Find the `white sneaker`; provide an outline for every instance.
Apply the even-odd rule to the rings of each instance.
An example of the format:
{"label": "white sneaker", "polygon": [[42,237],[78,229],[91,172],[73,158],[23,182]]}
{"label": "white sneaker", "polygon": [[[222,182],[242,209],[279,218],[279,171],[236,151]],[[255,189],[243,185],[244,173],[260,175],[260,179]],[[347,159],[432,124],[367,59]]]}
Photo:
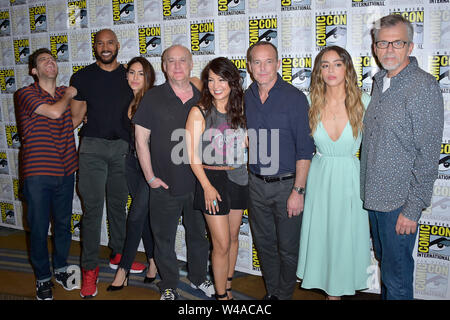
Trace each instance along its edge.
{"label": "white sneaker", "polygon": [[176,300],[177,298],[177,297],[176,293],[174,289],[165,289],[161,295],[160,300]]}
{"label": "white sneaker", "polygon": [[199,289],[203,291],[207,297],[211,297],[215,295],[215,291],[213,283],[209,280],[207,280],[198,286],[194,285],[191,281],[191,287],[195,289]]}

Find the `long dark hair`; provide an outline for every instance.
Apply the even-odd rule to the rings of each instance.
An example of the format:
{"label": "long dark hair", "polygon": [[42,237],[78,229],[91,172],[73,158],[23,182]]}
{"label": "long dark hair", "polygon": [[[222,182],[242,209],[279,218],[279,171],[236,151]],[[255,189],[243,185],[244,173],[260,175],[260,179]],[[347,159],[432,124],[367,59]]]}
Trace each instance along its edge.
{"label": "long dark hair", "polygon": [[148,60],[143,57],[138,56],[133,58],[128,62],[127,67],[127,74],[130,68],[133,64],[138,62],[142,65],[144,74],[144,85],[142,89],[137,93],[130,104],[131,108],[131,117],[133,117],[137,109],[142,98],[147,91],[154,86],[155,78],[155,72],[152,66]]}
{"label": "long dark hair", "polygon": [[241,82],[241,78],[238,70],[234,64],[228,59],[221,56],[210,61],[203,70],[201,76],[201,80],[203,85],[202,90],[202,95],[199,103],[205,110],[206,114],[210,113],[213,105],[214,99],[209,90],[208,86],[209,72],[211,70],[215,74],[226,80],[231,90],[226,107],[226,111],[229,118],[230,125],[232,129],[242,128],[246,128],[246,122],[243,110],[243,90]]}

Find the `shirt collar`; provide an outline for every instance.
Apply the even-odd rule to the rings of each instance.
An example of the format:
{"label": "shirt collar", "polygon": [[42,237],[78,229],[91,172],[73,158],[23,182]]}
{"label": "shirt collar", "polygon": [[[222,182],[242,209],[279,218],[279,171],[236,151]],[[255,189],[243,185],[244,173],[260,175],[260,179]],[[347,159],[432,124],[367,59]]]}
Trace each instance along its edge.
{"label": "shirt collar", "polygon": [[[274,85],[269,91],[269,95],[274,90],[281,88],[284,83],[284,81],[280,75],[281,74],[277,73],[277,79]],[[255,81],[253,81],[249,88],[255,96],[259,98],[259,94],[257,82]]]}
{"label": "shirt collar", "polygon": [[55,97],[53,97],[45,90],[41,88],[37,80],[31,85],[34,87],[34,91],[35,89],[41,97],[46,98],[44,97],[49,97],[54,100],[59,100],[60,97],[62,97],[62,93],[60,92],[60,88],[62,87],[56,87],[55,90]]}
{"label": "shirt collar", "polygon": [[[166,93],[167,93],[174,98],[178,98],[175,93],[170,84],[169,81],[167,81],[162,84]],[[198,100],[200,96],[200,92],[195,85],[191,82],[190,82],[193,92],[193,98],[195,98]]]}

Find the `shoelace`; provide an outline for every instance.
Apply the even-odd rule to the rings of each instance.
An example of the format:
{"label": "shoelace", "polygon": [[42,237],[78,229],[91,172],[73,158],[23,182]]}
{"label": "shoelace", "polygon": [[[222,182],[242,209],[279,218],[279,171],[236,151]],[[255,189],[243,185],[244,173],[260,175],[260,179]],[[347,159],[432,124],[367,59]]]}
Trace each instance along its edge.
{"label": "shoelace", "polygon": [[39,282],[38,285],[39,288],[47,289],[52,287],[52,285],[50,281],[45,281],[47,282]]}
{"label": "shoelace", "polygon": [[97,279],[95,275],[95,271],[92,275],[92,272],[88,271],[84,271],[86,272],[83,272],[83,281],[84,281],[90,285],[95,284]]}
{"label": "shoelace", "polygon": [[61,272],[63,273],[58,273],[58,277],[60,281],[61,280],[65,282],[67,281],[67,279],[72,275],[66,272]]}
{"label": "shoelace", "polygon": [[166,289],[163,294],[163,298],[166,299],[166,298],[171,299],[173,299],[175,296],[172,290],[170,289]]}
{"label": "shoelace", "polygon": [[203,283],[204,287],[208,288],[214,284],[209,280],[207,280]]}

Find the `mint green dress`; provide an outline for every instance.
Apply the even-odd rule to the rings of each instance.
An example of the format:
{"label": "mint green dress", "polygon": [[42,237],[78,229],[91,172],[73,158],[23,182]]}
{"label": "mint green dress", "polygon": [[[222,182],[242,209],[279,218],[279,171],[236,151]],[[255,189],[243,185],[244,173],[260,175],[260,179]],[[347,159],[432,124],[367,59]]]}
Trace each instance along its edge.
{"label": "mint green dress", "polygon": [[[354,295],[356,290],[362,290],[368,288],[367,281],[369,275],[367,271],[371,261],[370,254],[370,235],[368,214],[363,208],[363,204],[360,198],[360,163],[356,156],[361,143],[361,132],[355,140],[352,131],[352,127],[348,122],[341,135],[335,142],[331,139],[320,121],[313,136],[316,147],[316,153],[312,159],[307,180],[304,210],[301,231],[297,275],[302,281],[301,287],[308,289],[316,288],[324,290],[330,296]],[[363,94],[362,100],[366,108],[371,98],[367,94]]]}

